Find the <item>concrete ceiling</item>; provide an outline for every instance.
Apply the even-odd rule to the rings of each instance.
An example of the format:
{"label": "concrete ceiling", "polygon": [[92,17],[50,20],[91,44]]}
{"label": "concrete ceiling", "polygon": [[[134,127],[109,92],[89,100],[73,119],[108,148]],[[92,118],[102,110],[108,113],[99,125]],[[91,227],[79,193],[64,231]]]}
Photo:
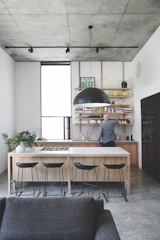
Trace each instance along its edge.
{"label": "concrete ceiling", "polygon": [[160,25],[160,0],[79,0],[81,1],[73,0],[0,0],[0,46],[16,61],[90,61],[90,49],[78,48],[71,48],[69,53],[65,52],[66,48],[34,48],[33,53],[29,53],[27,48],[12,48],[6,49],[5,46],[23,47],[46,46],[90,46],[90,38],[88,26],[93,24],[92,35],[92,46],[115,46],[122,47],[137,46],[140,48],[117,48],[101,49],[97,54],[95,49],[91,49],[91,61],[132,61],[136,55]]}

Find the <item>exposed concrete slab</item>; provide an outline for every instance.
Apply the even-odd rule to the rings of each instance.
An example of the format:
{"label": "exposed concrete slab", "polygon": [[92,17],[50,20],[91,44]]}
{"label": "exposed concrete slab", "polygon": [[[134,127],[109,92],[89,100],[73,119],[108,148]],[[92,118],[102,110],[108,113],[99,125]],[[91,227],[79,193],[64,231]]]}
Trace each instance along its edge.
{"label": "exposed concrete slab", "polygon": [[70,39],[68,29],[67,19],[67,15],[13,15],[13,17],[19,27],[25,36],[27,38],[29,43],[35,46],[50,46],[69,45],[70,43]]}
{"label": "exposed concrete slab", "polygon": [[159,0],[130,0],[127,6],[126,13],[154,13],[159,3]]}
{"label": "exposed concrete slab", "polygon": [[0,1],[0,15],[3,14],[9,14],[8,10],[7,9],[3,3],[4,2]]}
{"label": "exposed concrete slab", "polygon": [[66,0],[67,4],[67,10],[69,14],[84,14],[82,15],[90,14],[88,15],[97,14],[101,15],[104,14],[120,14],[124,13],[128,0],[89,0],[82,0],[77,2],[77,0]]}
{"label": "exposed concrete slab", "polygon": [[134,45],[143,46],[150,37],[159,26],[160,24],[160,15],[158,14],[127,14],[125,15],[124,15],[112,45],[127,46],[131,46],[129,45],[136,46]]}
{"label": "exposed concrete slab", "polygon": [[84,45],[90,46],[90,31],[88,28],[89,24],[93,26],[92,33],[93,37],[92,42],[92,46],[97,45],[103,46],[110,45],[111,45],[112,42],[122,17],[122,15],[69,15],[69,25],[71,36],[71,45],[83,46]]}
{"label": "exposed concrete slab", "polygon": [[10,15],[0,15],[0,46],[4,45],[5,47],[6,45],[13,46],[24,46],[28,45],[28,43],[25,38],[23,34],[17,25],[13,20],[12,16]]}
{"label": "exposed concrete slab", "polygon": [[3,0],[4,4],[11,14],[51,14],[66,14],[66,11],[65,0],[39,0]]}
{"label": "exposed concrete slab", "polygon": [[[92,61],[131,61],[136,55],[155,31],[160,25],[160,0],[100,0],[83,0],[79,1],[75,0],[18,0],[0,0],[0,46],[4,48],[4,46],[71,46],[90,46],[90,32],[87,26],[93,25],[92,33],[93,37],[91,44],[93,46],[97,45],[102,46],[139,46],[139,49],[110,49],[100,50],[99,55],[92,48]],[[24,49],[5,49],[5,51],[17,61],[59,61],[63,60],[70,61],[90,61],[89,54],[89,49],[71,49],[70,53],[66,54],[64,49],[36,49],[33,54],[28,54],[28,50]]]}

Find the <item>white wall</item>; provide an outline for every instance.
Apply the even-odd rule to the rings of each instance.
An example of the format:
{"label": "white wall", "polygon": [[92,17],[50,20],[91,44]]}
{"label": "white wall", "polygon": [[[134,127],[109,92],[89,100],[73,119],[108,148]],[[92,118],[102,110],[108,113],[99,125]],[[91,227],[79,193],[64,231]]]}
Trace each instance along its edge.
{"label": "white wall", "polygon": [[0,174],[6,170],[7,168],[7,153],[9,149],[5,147],[3,139],[1,135],[1,134],[5,132],[10,136],[8,137],[13,137],[13,132],[15,129],[15,72],[16,62],[7,54],[6,54],[4,50],[0,48]]}
{"label": "white wall", "polygon": [[22,131],[29,130],[29,128],[40,128],[41,123],[41,119],[40,114],[41,114],[40,107],[40,76],[41,66],[40,62],[19,62],[17,63],[16,64],[16,131]]}
{"label": "white wall", "polygon": [[[133,74],[134,99],[133,97],[134,104],[134,117],[133,134],[134,138],[139,141],[139,166],[141,169],[142,165],[142,157],[141,136],[141,99],[157,93],[160,92],[160,26],[137,55],[132,62]],[[136,69],[137,65],[140,61],[141,65],[141,73],[139,78],[137,78],[136,73]]]}

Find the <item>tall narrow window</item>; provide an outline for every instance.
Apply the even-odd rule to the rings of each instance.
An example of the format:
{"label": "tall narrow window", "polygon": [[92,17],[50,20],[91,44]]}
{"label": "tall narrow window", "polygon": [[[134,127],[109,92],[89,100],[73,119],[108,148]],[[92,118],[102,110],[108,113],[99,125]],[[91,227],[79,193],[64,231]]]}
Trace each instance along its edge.
{"label": "tall narrow window", "polygon": [[42,65],[41,68],[41,99],[42,131],[42,137],[44,137],[48,139],[64,139],[64,117],[70,117],[71,115],[71,86],[70,69],[70,65]]}

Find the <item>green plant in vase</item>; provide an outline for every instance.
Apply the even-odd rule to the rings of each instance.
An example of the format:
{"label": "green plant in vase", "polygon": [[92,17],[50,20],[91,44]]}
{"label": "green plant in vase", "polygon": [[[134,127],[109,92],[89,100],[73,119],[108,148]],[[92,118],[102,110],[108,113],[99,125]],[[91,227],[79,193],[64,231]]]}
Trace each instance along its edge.
{"label": "green plant in vase", "polygon": [[127,88],[127,81],[122,81],[121,85],[122,87],[123,88]]}
{"label": "green plant in vase", "polygon": [[[5,145],[10,147],[13,151],[15,148],[18,152],[22,152],[25,151],[25,147],[33,148],[33,145],[38,146],[36,142],[35,143],[36,137],[36,136],[32,134],[28,131],[24,131],[17,133],[18,132],[14,132],[14,136],[15,135],[13,138],[9,138],[7,133],[3,133],[2,136],[5,142]],[[20,146],[21,146],[21,149],[17,147]]]}

